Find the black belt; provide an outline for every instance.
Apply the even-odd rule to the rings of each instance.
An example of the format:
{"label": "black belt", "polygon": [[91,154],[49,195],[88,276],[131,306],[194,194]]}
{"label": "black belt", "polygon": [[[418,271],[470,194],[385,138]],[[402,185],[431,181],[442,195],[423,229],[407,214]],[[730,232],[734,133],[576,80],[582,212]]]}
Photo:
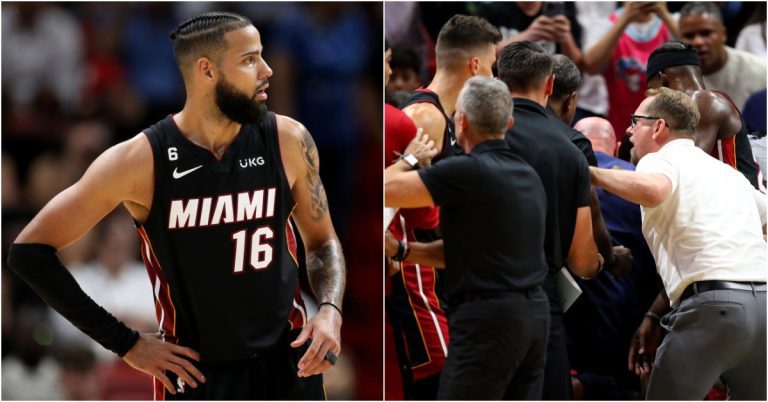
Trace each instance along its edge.
{"label": "black belt", "polygon": [[681,301],[695,294],[708,291],[717,290],[725,290],[756,291],[766,292],[766,282],[743,282],[721,281],[699,281],[691,284],[685,289],[680,298]]}

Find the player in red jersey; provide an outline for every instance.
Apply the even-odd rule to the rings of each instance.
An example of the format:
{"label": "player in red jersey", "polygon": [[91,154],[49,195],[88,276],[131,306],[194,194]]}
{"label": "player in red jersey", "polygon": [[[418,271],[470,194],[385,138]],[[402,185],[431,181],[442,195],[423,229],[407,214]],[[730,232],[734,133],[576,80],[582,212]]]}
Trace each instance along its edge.
{"label": "player in red jersey", "polygon": [[[389,321],[394,330],[397,353],[403,379],[403,390],[405,398],[422,400],[435,398],[446,355],[449,338],[446,315],[443,308],[444,302],[438,274],[434,267],[404,262],[388,261],[388,264],[396,265],[390,284],[390,291],[387,298],[387,313]],[[402,209],[394,217],[389,229],[399,240],[416,241],[417,236],[422,239],[430,237],[439,224],[439,209],[435,207],[413,209]],[[416,126],[406,114],[389,104],[385,104],[385,162],[387,166],[397,160],[417,132]],[[387,62],[385,80],[389,78],[389,66]],[[387,61],[391,52],[387,49]]]}

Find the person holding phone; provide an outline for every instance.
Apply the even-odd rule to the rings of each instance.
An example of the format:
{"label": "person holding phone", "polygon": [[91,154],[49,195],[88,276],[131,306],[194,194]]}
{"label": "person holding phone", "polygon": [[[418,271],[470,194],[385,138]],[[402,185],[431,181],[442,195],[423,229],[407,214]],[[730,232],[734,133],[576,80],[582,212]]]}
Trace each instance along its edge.
{"label": "person holding phone", "polygon": [[518,2],[512,3],[484,2],[476,5],[477,9],[476,14],[485,18],[502,32],[503,39],[496,47],[498,53],[510,43],[523,40],[533,41],[541,46],[550,54],[560,53],[566,55],[577,63],[581,58],[581,28],[576,19],[576,9],[573,2]]}

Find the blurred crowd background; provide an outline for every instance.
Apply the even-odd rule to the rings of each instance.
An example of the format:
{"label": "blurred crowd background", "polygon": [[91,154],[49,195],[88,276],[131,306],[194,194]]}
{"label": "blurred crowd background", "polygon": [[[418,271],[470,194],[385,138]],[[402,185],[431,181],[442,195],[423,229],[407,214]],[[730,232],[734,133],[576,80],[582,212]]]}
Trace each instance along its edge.
{"label": "blurred crowd background", "polygon": [[[665,26],[667,22],[656,16],[645,22],[629,25],[615,47],[608,49],[608,54],[619,61],[618,69],[608,68],[600,63],[587,63],[584,55],[606,37],[621,13],[624,2],[608,1],[594,1],[546,2],[389,2],[385,4],[385,37],[392,50],[391,66],[394,72],[386,89],[386,101],[398,107],[411,91],[430,82],[436,68],[434,47],[440,28],[454,14],[475,15],[486,19],[501,30],[503,38],[496,52],[514,40],[530,40],[541,44],[549,53],[567,55],[581,68],[583,82],[579,92],[578,107],[573,123],[586,116],[602,116],[611,121],[618,136],[622,136],[628,124],[625,109],[635,107],[623,96],[628,90],[641,98],[645,87],[645,65],[637,65],[634,60],[641,56],[647,57],[655,46],[643,47],[642,43],[662,43],[675,35]],[[730,2],[708,2],[719,8],[725,30],[725,37],[716,32],[698,38],[692,45],[700,51],[707,50],[710,54],[720,50],[720,40],[727,46],[761,57],[764,66],[766,53],[766,2]],[[738,107],[745,112],[760,111],[756,116],[746,115],[749,132],[765,132],[765,81],[759,80],[749,84],[740,84],[742,90],[745,86],[755,89],[747,93],[729,93]],[[551,38],[539,22],[540,17],[551,18],[558,15],[566,17],[567,32],[560,32]],[[659,11],[668,12],[676,22],[686,2],[655,2]],[[747,97],[760,91],[750,108],[745,108]],[[716,88],[710,84],[708,89],[718,89],[728,93],[731,88]],[[640,55],[633,53],[646,48],[648,54]],[[707,66],[702,66],[706,74]]]}
{"label": "blurred crowd background", "polygon": [[[76,181],[97,155],[116,142],[123,141],[183,106],[185,89],[173,57],[168,34],[182,21],[197,14],[214,10],[238,12],[252,19],[261,33],[265,59],[274,71],[269,92],[268,108],[301,121],[311,132],[319,148],[322,178],[328,194],[332,217],[347,257],[348,279],[342,333],[343,353],[338,365],[326,374],[325,385],[329,399],[380,399],[382,395],[382,323],[381,226],[382,52],[382,3],[281,3],[259,2],[235,3],[204,2],[188,3],[2,3],[2,399],[152,399],[151,380],[93,342],[47,306],[5,266],[8,246],[27,222],[55,195]],[[150,283],[138,253],[138,244],[129,215],[120,207],[91,232],[59,255],[86,292],[106,309],[136,329],[153,333],[157,329]]]}

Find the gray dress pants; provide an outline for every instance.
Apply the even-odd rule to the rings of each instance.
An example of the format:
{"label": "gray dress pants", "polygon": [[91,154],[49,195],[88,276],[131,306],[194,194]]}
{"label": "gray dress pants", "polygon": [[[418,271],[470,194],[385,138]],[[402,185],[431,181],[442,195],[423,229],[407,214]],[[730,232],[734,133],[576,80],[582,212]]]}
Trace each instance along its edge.
{"label": "gray dress pants", "polygon": [[662,318],[662,324],[669,332],[657,351],[647,392],[647,400],[702,400],[720,376],[727,387],[730,400],[766,400],[766,291],[714,290],[696,294],[682,301],[677,308]]}

